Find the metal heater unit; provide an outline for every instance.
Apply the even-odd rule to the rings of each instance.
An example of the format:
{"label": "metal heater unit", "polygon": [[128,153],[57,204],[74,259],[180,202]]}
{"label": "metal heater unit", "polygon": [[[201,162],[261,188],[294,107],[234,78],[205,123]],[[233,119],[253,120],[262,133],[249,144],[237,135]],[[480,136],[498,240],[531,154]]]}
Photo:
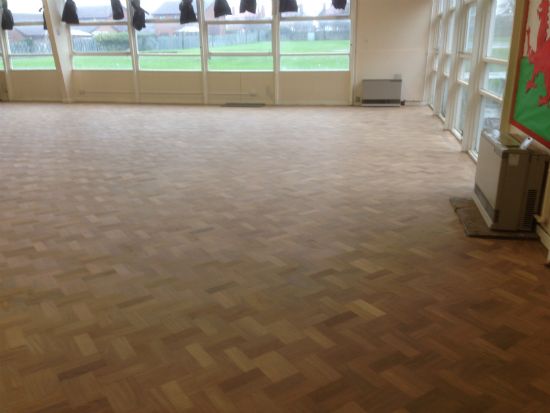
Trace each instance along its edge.
{"label": "metal heater unit", "polygon": [[395,79],[366,79],[362,81],[362,106],[401,106],[402,98],[402,79],[397,78]]}
{"label": "metal heater unit", "polygon": [[511,231],[533,231],[536,225],[535,216],[541,209],[549,162],[549,156],[541,151],[523,148],[511,137],[495,137],[483,132],[480,142],[474,194],[473,198],[489,228],[494,230]]}

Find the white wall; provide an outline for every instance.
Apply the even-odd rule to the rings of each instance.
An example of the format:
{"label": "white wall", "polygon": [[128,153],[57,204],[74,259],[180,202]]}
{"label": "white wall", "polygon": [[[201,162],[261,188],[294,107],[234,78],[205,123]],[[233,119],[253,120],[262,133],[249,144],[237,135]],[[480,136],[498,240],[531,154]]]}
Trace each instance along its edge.
{"label": "white wall", "polygon": [[355,81],[356,87],[356,96],[360,95],[359,88],[361,79],[368,78],[392,78],[394,74],[401,74],[403,79],[404,99],[408,101],[423,101],[429,35],[430,19],[432,0],[359,0],[358,4],[356,45],[357,49]]}
{"label": "white wall", "polygon": [[280,72],[280,86],[279,90],[281,103],[291,105],[348,105],[351,103],[350,94],[351,87],[350,72]]}
{"label": "white wall", "polygon": [[11,101],[38,101],[55,102],[62,101],[62,95],[60,85],[60,75],[58,71],[42,70],[20,70],[16,71],[12,71],[10,75],[11,84],[10,97]]}

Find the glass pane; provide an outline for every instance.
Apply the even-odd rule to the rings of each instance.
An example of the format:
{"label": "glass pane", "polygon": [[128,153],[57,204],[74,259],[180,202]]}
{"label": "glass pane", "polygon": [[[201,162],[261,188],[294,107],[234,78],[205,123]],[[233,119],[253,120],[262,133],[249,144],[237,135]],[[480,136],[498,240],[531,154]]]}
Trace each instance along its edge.
{"label": "glass pane", "polygon": [[507,71],[507,66],[502,64],[488,64],[486,68],[483,87],[487,90],[501,97],[503,96],[506,85]]}
{"label": "glass pane", "polygon": [[249,52],[264,52],[269,53],[272,49],[272,33],[271,24],[245,24],[247,25],[235,24],[222,25],[216,24],[212,24],[208,26],[208,36],[209,50],[212,52],[226,52],[230,53]]}
{"label": "glass pane", "polygon": [[37,25],[35,26],[15,26],[13,31],[7,31],[8,35],[9,48],[12,55],[25,54],[51,54],[52,52],[48,32],[44,30],[42,25]]}
{"label": "glass pane", "polygon": [[17,0],[15,1],[9,1],[9,9],[12,11],[15,23],[30,22],[43,22],[43,14],[39,10],[43,7],[42,0]]}
{"label": "glass pane", "polygon": [[273,71],[273,58],[270,56],[212,56],[208,62],[208,69],[212,71]]}
{"label": "glass pane", "polygon": [[74,52],[90,53],[126,52],[130,50],[129,39],[127,26],[104,26],[100,27],[84,26],[71,26],[71,34]]}
{"label": "glass pane", "polygon": [[476,14],[477,10],[475,5],[471,5],[468,11],[466,29],[465,42],[463,45],[463,51],[470,53],[473,51],[473,47],[475,30],[476,18]]}
{"label": "glass pane", "polygon": [[468,59],[462,59],[460,66],[458,79],[468,82],[469,82],[470,77],[471,73],[471,61]]}
{"label": "glass pane", "polygon": [[[112,15],[111,0],[77,0],[75,2],[77,6],[78,15],[80,21],[99,21],[112,20]],[[127,15],[126,2],[124,1],[121,2],[125,12],[125,19]]]}
{"label": "glass pane", "polygon": [[130,56],[116,56],[101,55],[97,56],[73,56],[73,68],[76,70],[132,70],[132,60]]}
{"label": "glass pane", "polygon": [[448,30],[447,34],[446,51],[447,53],[451,53],[453,50],[454,41],[455,29],[455,13],[454,13],[450,16],[449,21]]}
{"label": "glass pane", "polygon": [[[178,0],[141,0],[141,7],[150,14],[145,16],[149,19],[179,19],[180,15],[179,5],[180,1]],[[193,0],[193,8],[198,17],[198,11],[197,7],[196,0]]]}
{"label": "glass pane", "polygon": [[183,25],[170,23],[165,23],[155,24],[151,23],[144,29],[137,33],[138,50],[141,52],[154,53],[176,53],[196,55],[200,53],[200,42],[199,25],[196,23]]}
{"label": "glass pane", "polygon": [[164,56],[161,55],[157,56],[140,56],[139,61],[140,70],[151,70],[160,71],[164,70],[169,71],[201,71],[201,60],[200,56]]}
{"label": "glass pane", "polygon": [[[240,4],[241,0],[227,0],[232,12],[232,15],[218,17],[218,19],[233,20],[239,20],[272,19],[272,0],[257,0],[256,15],[249,12],[240,13]],[[214,6],[215,0],[204,0],[205,16],[206,20],[214,20]]]}
{"label": "glass pane", "polygon": [[444,74],[447,76],[451,75],[450,74],[451,66],[451,56],[445,56],[445,63],[443,69]]}
{"label": "glass pane", "polygon": [[449,3],[449,7],[450,9],[454,9],[456,6],[456,0],[450,0]]}
{"label": "glass pane", "polygon": [[349,20],[327,20],[325,21],[291,21],[281,22],[280,29],[280,42],[281,53],[304,53],[327,52],[350,52],[350,38],[351,24]]}
{"label": "glass pane", "polygon": [[297,0],[298,6],[298,12],[288,12],[282,13],[282,17],[293,16],[307,16],[311,17],[322,16],[333,16],[350,15],[351,0],[348,0],[345,9],[335,9],[332,3],[332,0]]}
{"label": "glass pane", "polygon": [[438,20],[436,27],[434,45],[435,48],[438,53],[441,49],[443,40],[443,27],[441,17]]}
{"label": "glass pane", "polygon": [[443,90],[441,102],[441,108],[440,112],[442,117],[446,119],[447,113],[448,93],[448,79],[444,79],[442,84]]}
{"label": "glass pane", "polygon": [[466,115],[469,95],[468,94],[468,89],[464,86],[460,86],[458,96],[457,114],[455,128],[459,133],[462,137],[464,135],[464,131]]}
{"label": "glass pane", "polygon": [[15,56],[11,58],[11,66],[13,70],[55,70],[56,68],[53,56],[39,56],[21,57]]}
{"label": "glass pane", "polygon": [[436,81],[437,77],[435,71],[432,75],[430,84],[430,88],[429,103],[432,107],[433,108],[435,103],[436,83]]}
{"label": "glass pane", "polygon": [[494,13],[491,20],[491,25],[487,50],[487,55],[495,58],[508,59],[510,48],[510,41],[512,36],[514,15],[515,1],[513,0],[496,0],[494,6]]}
{"label": "glass pane", "polygon": [[438,71],[440,57],[439,54],[437,54],[434,56],[433,65],[433,71]]}
{"label": "glass pane", "polygon": [[280,62],[281,66],[281,70],[291,71],[295,70],[308,71],[313,71],[336,70],[348,71],[350,66],[349,59],[349,55],[336,55],[332,56],[328,55],[320,56],[290,56],[281,56]]}
{"label": "glass pane", "polygon": [[489,98],[483,97],[481,107],[480,126],[480,130],[473,145],[472,149],[476,154],[479,150],[479,142],[481,133],[486,132],[492,135],[498,134],[499,132],[501,120],[502,104],[499,102]]}

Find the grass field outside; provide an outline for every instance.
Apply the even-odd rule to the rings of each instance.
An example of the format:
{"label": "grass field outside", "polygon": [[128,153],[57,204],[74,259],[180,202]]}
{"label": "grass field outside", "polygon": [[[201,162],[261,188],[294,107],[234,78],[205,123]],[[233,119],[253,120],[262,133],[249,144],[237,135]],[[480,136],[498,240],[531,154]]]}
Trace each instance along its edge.
{"label": "grass field outside", "polygon": [[[349,70],[349,54],[333,55],[318,55],[314,53],[349,53],[350,47],[349,41],[343,40],[329,40],[325,41],[289,41],[281,42],[281,70]],[[244,56],[237,53],[264,52],[271,53],[271,42],[259,42],[242,45],[226,46],[212,49],[212,52],[235,53],[235,56],[210,56],[208,65],[209,70],[216,71],[273,71],[273,56]],[[165,71],[201,71],[200,48],[180,50],[163,50],[158,53],[178,53],[178,56],[151,55],[139,57],[140,70]],[[74,55],[73,66],[75,70],[132,70],[132,60],[130,56],[111,56],[107,55],[89,56]],[[23,57],[12,56],[11,60],[13,69],[18,70],[51,70],[55,68],[53,56]],[[312,55],[298,56],[292,56],[293,53],[306,53]]]}

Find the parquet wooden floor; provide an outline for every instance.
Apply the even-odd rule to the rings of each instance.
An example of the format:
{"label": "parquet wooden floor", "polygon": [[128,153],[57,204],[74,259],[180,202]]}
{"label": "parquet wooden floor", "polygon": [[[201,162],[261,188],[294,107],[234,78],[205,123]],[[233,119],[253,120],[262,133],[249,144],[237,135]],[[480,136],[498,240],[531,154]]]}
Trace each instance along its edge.
{"label": "parquet wooden floor", "polygon": [[351,108],[218,108],[214,107],[2,104],[0,108],[0,413],[141,413],[168,412],[355,413],[550,412],[550,270],[544,268],[545,252],[538,242],[467,239],[449,203],[449,197],[469,195],[473,182],[474,166],[425,108],[377,109]]}

